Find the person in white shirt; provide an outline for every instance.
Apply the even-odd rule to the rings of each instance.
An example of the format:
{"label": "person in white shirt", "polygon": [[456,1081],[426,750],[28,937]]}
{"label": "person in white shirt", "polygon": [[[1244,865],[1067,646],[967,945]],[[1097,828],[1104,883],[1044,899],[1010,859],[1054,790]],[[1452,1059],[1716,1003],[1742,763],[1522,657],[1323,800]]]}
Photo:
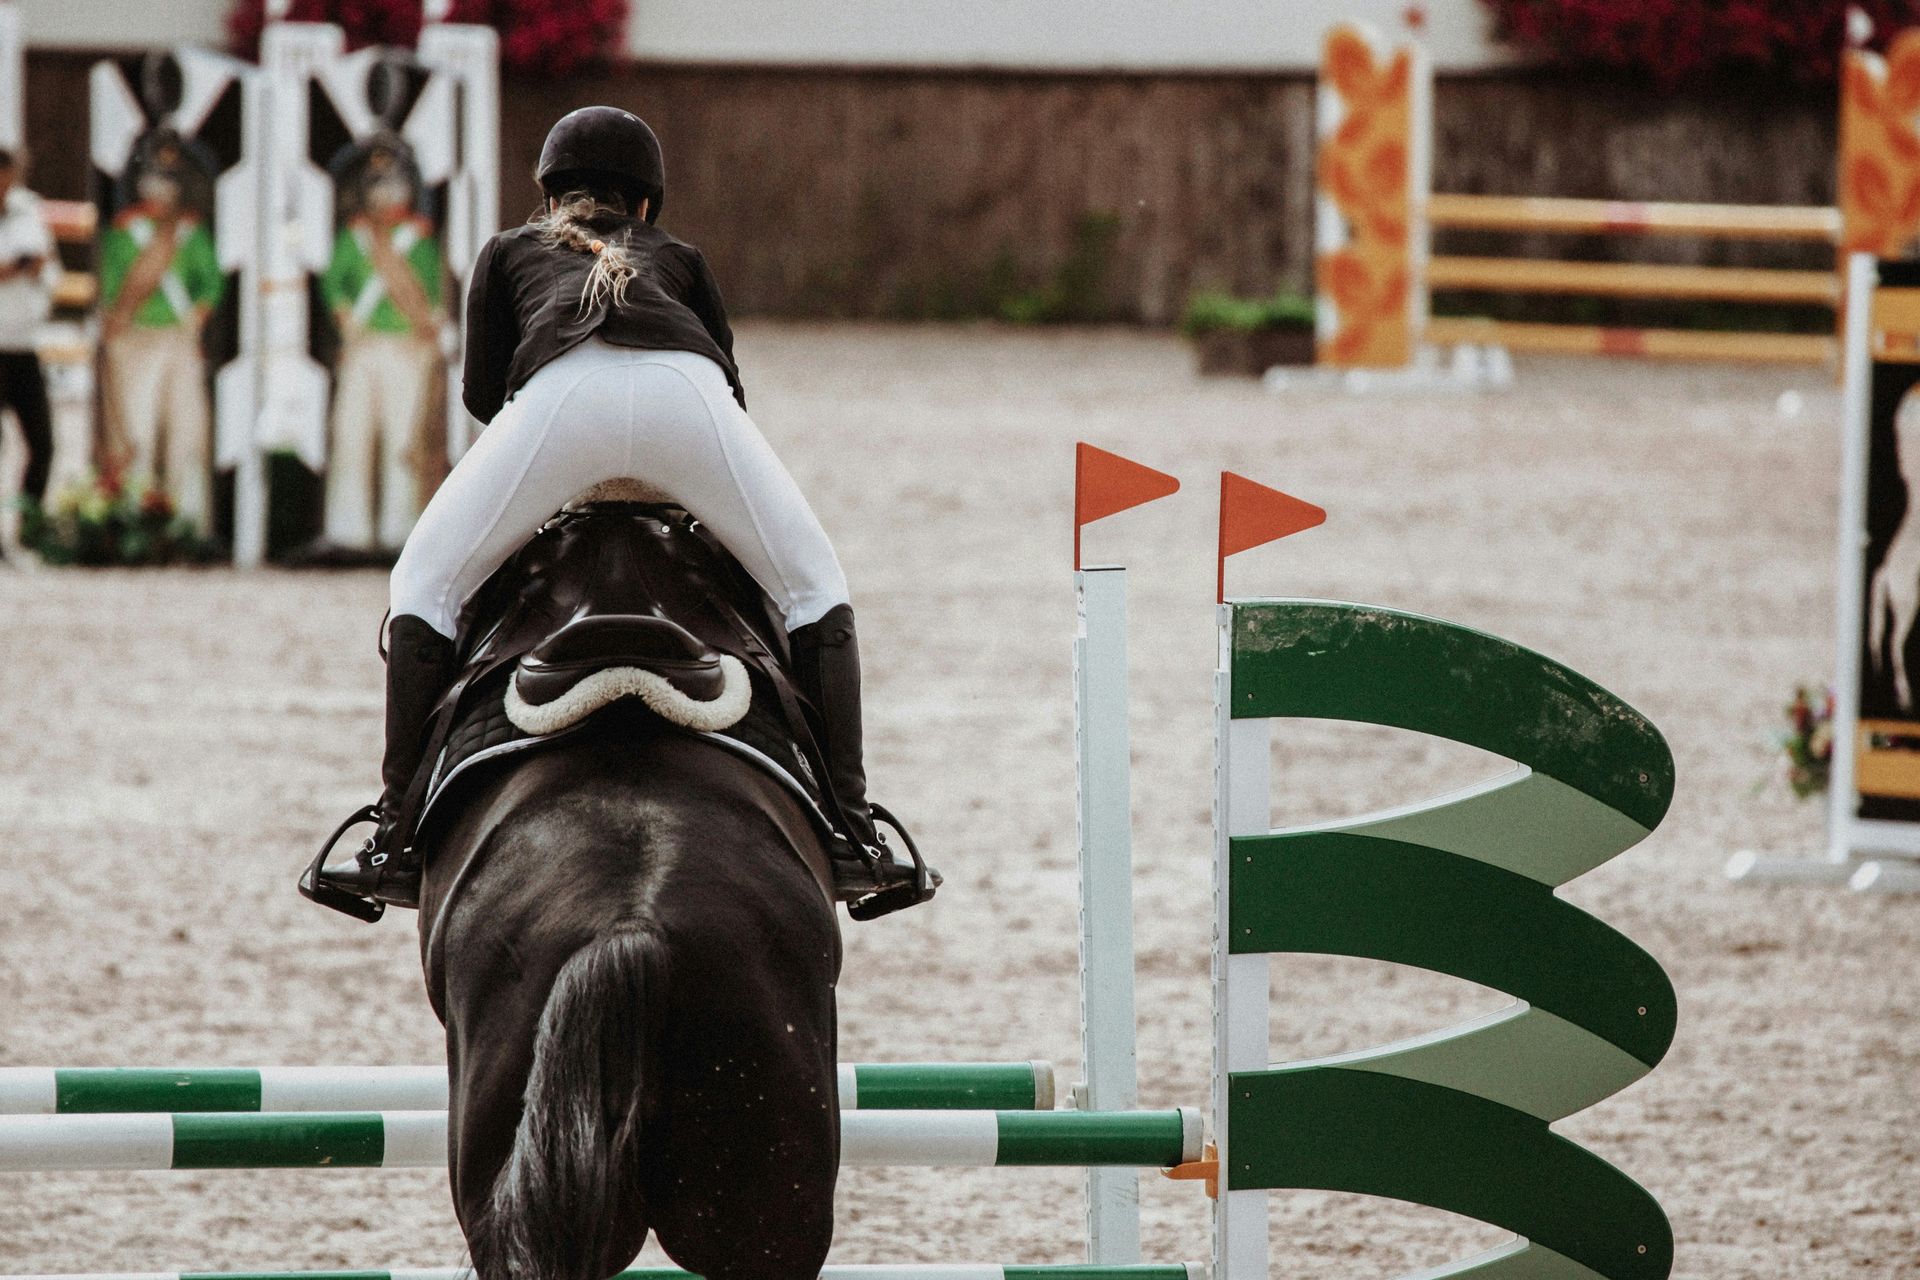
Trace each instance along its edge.
{"label": "person in white shirt", "polygon": [[17,183],[23,166],[18,154],[0,148],[0,408],[12,408],[25,437],[27,461],[20,492],[36,503],[43,503],[52,463],[53,441],[51,415],[37,348],[39,333],[50,312],[52,275],[57,270],[51,237],[44,221],[38,196]]}

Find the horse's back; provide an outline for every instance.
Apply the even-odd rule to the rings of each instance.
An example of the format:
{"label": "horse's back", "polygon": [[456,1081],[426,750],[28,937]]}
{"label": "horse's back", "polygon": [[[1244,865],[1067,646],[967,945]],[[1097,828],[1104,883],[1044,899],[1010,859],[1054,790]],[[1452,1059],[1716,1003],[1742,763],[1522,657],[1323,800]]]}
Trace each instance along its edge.
{"label": "horse's back", "polygon": [[[557,1213],[546,1229],[573,1229],[584,1251],[552,1276],[608,1274],[632,1258],[650,1225],[680,1264],[709,1276],[813,1274],[829,1240],[838,1135],[834,995],[841,954],[820,838],[800,804],[768,775],[720,746],[611,716],[610,725],[530,756],[477,783],[433,845],[421,906],[423,958],[430,995],[448,1030],[453,1193],[479,1265],[504,1203],[520,1216]],[[578,1147],[608,1146],[604,1208],[562,1202],[592,1193],[544,1193]],[[583,1130],[561,1141],[539,1131],[576,1113]],[[767,1267],[769,1248],[791,1264]],[[606,1219],[586,1232],[573,1218]]]}

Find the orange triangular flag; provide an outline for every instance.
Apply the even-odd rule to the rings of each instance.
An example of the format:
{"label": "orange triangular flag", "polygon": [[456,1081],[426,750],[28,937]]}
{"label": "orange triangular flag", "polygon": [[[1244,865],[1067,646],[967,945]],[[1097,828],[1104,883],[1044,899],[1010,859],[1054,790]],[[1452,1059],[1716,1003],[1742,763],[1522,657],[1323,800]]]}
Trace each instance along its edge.
{"label": "orange triangular flag", "polygon": [[1218,554],[1219,569],[1217,599],[1224,602],[1224,564],[1227,557],[1321,524],[1327,517],[1324,509],[1231,472],[1223,471],[1221,475]]}
{"label": "orange triangular flag", "polygon": [[1084,525],[1139,505],[1170,495],[1178,490],[1180,484],[1176,478],[1121,456],[1080,441],[1076,446],[1075,488],[1074,561],[1076,570],[1081,567],[1080,532]]}

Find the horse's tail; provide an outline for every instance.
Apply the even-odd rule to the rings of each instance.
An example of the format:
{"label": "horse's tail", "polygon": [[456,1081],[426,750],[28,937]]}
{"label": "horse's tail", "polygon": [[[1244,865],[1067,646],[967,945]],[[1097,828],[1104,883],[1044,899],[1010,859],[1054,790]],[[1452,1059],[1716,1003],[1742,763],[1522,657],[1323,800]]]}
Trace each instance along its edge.
{"label": "horse's tail", "polygon": [[667,976],[666,950],[658,935],[645,927],[599,939],[578,950],[561,969],[541,1016],[523,1110],[510,1155],[497,1178],[487,1210],[468,1234],[473,1266],[479,1280],[597,1280],[628,1259],[608,1260],[618,1224],[632,1220],[639,1199],[637,1147],[645,1104],[644,1072],[657,1060],[651,1050]]}

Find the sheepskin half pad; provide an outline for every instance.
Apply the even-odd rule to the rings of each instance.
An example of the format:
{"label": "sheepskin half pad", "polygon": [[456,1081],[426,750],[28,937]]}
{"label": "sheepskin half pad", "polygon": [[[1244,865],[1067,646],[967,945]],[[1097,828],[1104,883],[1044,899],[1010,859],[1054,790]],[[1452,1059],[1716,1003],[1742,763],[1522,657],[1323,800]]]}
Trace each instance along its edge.
{"label": "sheepskin half pad", "polygon": [[512,724],[525,733],[541,736],[569,728],[618,698],[633,697],[670,723],[696,731],[717,732],[732,727],[746,715],[751,702],[751,683],[744,665],[734,656],[723,654],[718,657],[723,677],[722,691],[713,699],[702,701],[689,697],[656,672],[632,666],[609,667],[590,674],[552,702],[537,705],[526,702],[520,695],[516,680],[509,680],[505,695],[505,711]]}

